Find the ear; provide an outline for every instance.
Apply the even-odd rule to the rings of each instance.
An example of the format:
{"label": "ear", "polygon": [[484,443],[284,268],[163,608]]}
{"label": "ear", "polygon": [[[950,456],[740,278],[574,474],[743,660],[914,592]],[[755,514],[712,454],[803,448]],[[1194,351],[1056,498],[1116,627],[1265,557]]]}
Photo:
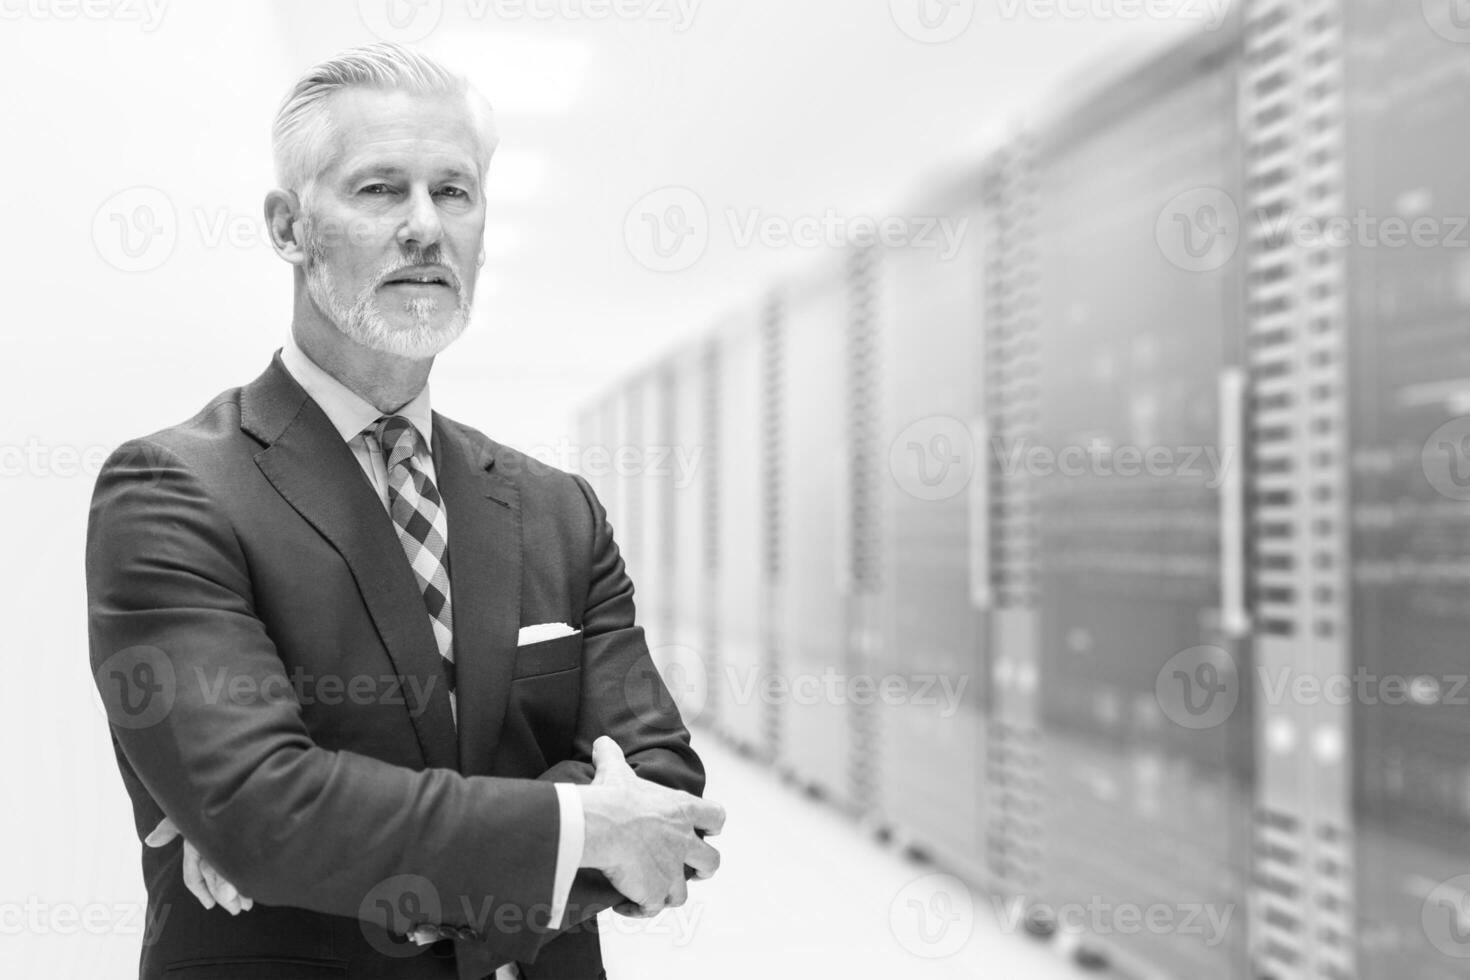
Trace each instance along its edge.
{"label": "ear", "polygon": [[482,246],[479,252],[477,260],[477,268],[483,267],[486,260],[486,254],[485,250]]}
{"label": "ear", "polygon": [[299,198],[295,192],[275,188],[267,194],[264,203],[264,214],[267,230],[272,246],[278,255],[293,265],[304,266],[306,259],[306,251],[302,237],[304,216]]}

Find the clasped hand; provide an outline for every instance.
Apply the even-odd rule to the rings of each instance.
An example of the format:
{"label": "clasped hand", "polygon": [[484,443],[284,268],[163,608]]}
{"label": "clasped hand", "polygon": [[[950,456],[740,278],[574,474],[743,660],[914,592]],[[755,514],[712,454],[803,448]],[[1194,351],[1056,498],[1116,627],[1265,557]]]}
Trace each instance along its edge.
{"label": "clasped hand", "polygon": [[[599,869],[628,901],[615,907],[616,912],[631,917],[649,917],[668,907],[679,907],[687,901],[686,865],[698,879],[709,879],[718,869],[721,855],[699,835],[714,836],[724,827],[724,809],[717,803],[640,778],[629,766],[615,740],[603,735],[593,743],[594,779],[590,785],[579,787],[586,822],[582,866]],[[253,908],[253,900],[242,893],[184,838],[182,872],[185,885],[207,910],[218,904],[233,916]],[[181,834],[175,823],[166,815],[144,841],[150,847],[165,847]],[[419,942],[431,941],[426,933],[412,937]]]}

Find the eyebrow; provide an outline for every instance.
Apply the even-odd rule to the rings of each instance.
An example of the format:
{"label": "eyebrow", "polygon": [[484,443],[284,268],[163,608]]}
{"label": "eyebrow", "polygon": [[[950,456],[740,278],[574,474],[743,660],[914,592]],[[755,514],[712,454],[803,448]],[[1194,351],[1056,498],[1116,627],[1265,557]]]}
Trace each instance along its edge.
{"label": "eyebrow", "polygon": [[[344,180],[348,183],[355,183],[370,176],[381,176],[403,178],[409,172],[401,166],[394,164],[366,164],[353,169],[345,175]],[[460,167],[451,167],[441,173],[436,179],[450,179],[474,183],[478,181],[477,175]]]}

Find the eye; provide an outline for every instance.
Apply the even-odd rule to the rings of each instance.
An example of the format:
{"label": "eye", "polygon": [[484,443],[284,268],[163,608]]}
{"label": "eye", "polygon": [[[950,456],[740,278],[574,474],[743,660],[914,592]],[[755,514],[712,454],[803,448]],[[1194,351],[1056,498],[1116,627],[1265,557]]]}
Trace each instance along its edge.
{"label": "eye", "polygon": [[385,183],[379,182],[367,185],[360,189],[359,193],[378,195],[391,192],[391,187]]}
{"label": "eye", "polygon": [[450,186],[441,189],[438,193],[460,198],[468,198],[468,192],[462,188],[454,186]]}

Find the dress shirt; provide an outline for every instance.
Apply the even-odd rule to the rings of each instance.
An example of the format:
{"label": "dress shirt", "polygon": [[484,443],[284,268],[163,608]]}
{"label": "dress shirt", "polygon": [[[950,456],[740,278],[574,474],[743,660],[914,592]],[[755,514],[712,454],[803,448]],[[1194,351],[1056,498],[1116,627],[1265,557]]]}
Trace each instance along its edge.
{"label": "dress shirt", "polygon": [[[281,353],[283,366],[321,408],[355,456],[391,518],[386,462],[376,439],[365,436],[363,432],[385,414],[404,416],[418,431],[416,459],[431,481],[437,482],[433,463],[432,422],[428,384],[406,404],[388,414],[380,411],[308,358],[289,333]],[[575,874],[581,862],[585,840],[585,818],[579,794],[572,784],[557,783],[560,825],[550,922],[552,930],[560,927]],[[513,964],[498,971],[497,977],[515,977]],[[453,514],[445,513],[452,528]],[[451,609],[453,599],[451,578]]]}

